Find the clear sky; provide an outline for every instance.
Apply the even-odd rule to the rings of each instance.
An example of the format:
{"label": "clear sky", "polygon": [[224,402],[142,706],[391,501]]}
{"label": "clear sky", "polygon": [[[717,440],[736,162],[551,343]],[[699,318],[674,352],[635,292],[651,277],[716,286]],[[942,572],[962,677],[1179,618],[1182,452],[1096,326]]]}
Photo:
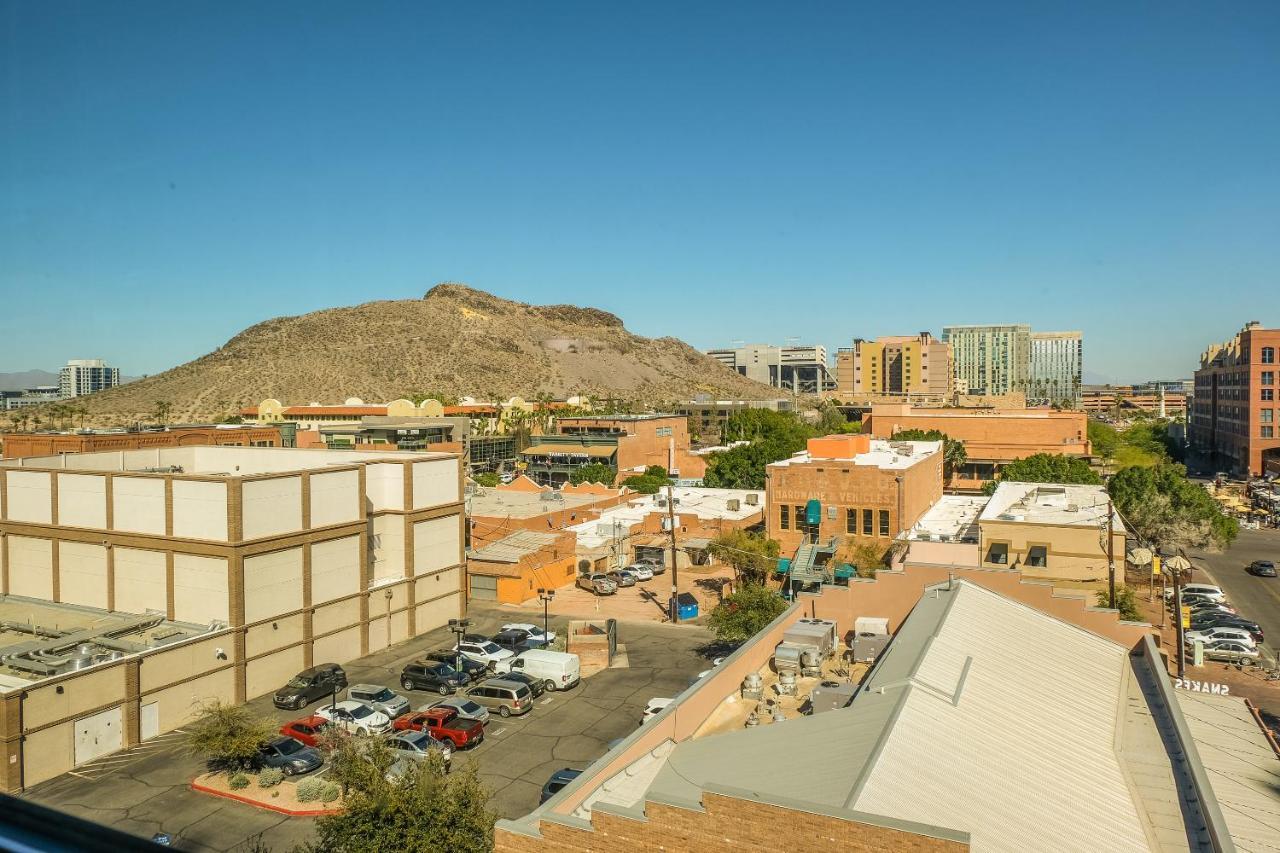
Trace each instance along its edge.
{"label": "clear sky", "polygon": [[106,357],[130,374],[158,372],[215,348],[244,327],[270,317],[378,299],[416,298],[438,280],[459,280],[515,300],[586,304],[617,312],[640,335],[676,335],[699,347],[796,338],[839,347],[858,337],[940,330],[945,323],[1025,322],[1040,330],[1083,329],[1088,373],[1121,380],[1188,375],[1205,343],[1229,337],[1251,318],[1280,326],[1280,2],[1212,2],[662,3],[451,2],[0,2],[0,370],[55,368],[69,357]]}

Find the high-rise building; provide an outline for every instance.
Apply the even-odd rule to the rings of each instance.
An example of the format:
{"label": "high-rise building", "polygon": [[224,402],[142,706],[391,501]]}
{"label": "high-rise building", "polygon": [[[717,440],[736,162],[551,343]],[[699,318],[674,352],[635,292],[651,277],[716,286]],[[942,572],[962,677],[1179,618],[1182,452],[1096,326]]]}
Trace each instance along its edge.
{"label": "high-rise building", "polygon": [[73,398],[120,385],[120,368],[109,367],[100,359],[73,359],[60,369],[60,390],[62,399]]}
{"label": "high-rise building", "polygon": [[826,348],[820,345],[775,346],[767,344],[748,344],[740,347],[709,350],[707,354],[749,379],[778,388],[784,388],[795,394],[819,394],[835,390],[836,384],[828,366],[828,356]]}
{"label": "high-rise building", "polygon": [[1001,395],[1013,392],[1026,392],[1030,376],[1031,340],[1031,326],[1020,324],[1007,325],[980,325],[948,326],[943,328],[942,340],[950,345],[954,376],[958,386],[966,389],[965,393],[979,395]]}
{"label": "high-rise building", "polygon": [[842,348],[837,354],[837,396],[848,398],[867,396],[929,394],[945,397],[952,389],[952,373],[950,351],[947,344],[934,338],[926,331],[914,336],[887,336],[872,340],[854,339],[852,348]]}
{"label": "high-rise building", "polygon": [[1031,334],[1030,347],[1029,383],[1026,390],[1028,403],[1032,405],[1048,404],[1053,405],[1061,404],[1068,408],[1079,408],[1081,404],[1082,378],[1082,333],[1077,331],[1065,332],[1035,332]]}
{"label": "high-rise building", "polygon": [[1258,321],[1249,322],[1230,342],[1210,346],[1202,355],[1199,368],[1195,373],[1195,391],[1189,418],[1189,441],[1196,450],[1213,456],[1223,468],[1242,474],[1257,475],[1280,472],[1280,405],[1277,401],[1277,376],[1280,371],[1280,329],[1263,329]]}

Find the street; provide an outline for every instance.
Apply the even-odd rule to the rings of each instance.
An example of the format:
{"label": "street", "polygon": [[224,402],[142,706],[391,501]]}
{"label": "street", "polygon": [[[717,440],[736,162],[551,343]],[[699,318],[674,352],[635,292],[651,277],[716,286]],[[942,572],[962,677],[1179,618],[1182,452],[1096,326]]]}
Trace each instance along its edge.
{"label": "street", "polygon": [[1280,578],[1260,578],[1247,573],[1246,568],[1253,560],[1266,559],[1280,561],[1280,529],[1242,530],[1234,544],[1224,553],[1191,552],[1192,565],[1198,570],[1189,578],[1189,582],[1206,582],[1218,584],[1242,616],[1255,622],[1262,627],[1270,652],[1270,658],[1274,661],[1274,651],[1280,643]]}

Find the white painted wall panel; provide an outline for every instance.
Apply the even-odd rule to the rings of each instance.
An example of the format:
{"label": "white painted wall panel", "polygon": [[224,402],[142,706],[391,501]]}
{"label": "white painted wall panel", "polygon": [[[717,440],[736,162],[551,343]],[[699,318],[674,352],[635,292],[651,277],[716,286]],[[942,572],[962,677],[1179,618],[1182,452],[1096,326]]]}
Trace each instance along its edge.
{"label": "white painted wall panel", "polygon": [[344,663],[360,656],[360,628],[357,626],[330,636],[315,639],[313,646],[313,660],[317,665],[323,663]]}
{"label": "white painted wall panel", "polygon": [[366,467],[366,492],[373,511],[391,509],[400,510],[404,509],[403,490],[403,479],[404,465],[397,463],[389,464],[371,464]]}
{"label": "white painted wall panel", "polygon": [[216,619],[225,622],[229,620],[228,578],[228,566],[226,558],[174,554],[174,616],[176,620],[206,625]]}
{"label": "white painted wall panel", "polygon": [[12,521],[48,524],[52,522],[51,477],[49,473],[8,470],[6,477],[7,506],[8,520]]}
{"label": "white painted wall panel", "polygon": [[167,613],[166,560],[164,552],[117,547],[114,551],[115,606],[117,610],[130,613],[144,613],[149,610]]}
{"label": "white painted wall panel", "polygon": [[9,553],[9,594],[47,600],[52,600],[53,589],[52,576],[52,540],[11,535],[7,538]]}
{"label": "white painted wall panel", "polygon": [[359,473],[355,471],[342,471],[322,474],[312,474],[310,478],[311,513],[310,522],[312,528],[358,521],[360,505],[363,498],[359,491]]}
{"label": "white painted wall panel", "polygon": [[457,502],[459,498],[459,462],[456,458],[413,463],[412,467],[413,475],[413,504],[415,509],[437,506],[444,504]]}
{"label": "white painted wall panel", "polygon": [[119,531],[164,535],[165,529],[164,481],[160,478],[118,477],[113,477],[112,490],[113,514],[113,529]]}
{"label": "white painted wall panel", "polygon": [[58,474],[58,517],[59,525],[65,526],[102,529],[106,527],[106,476],[99,474]]}
{"label": "white painted wall panel", "polygon": [[247,540],[296,532],[302,529],[301,476],[292,476],[245,482],[242,487],[243,537]]}
{"label": "white painted wall panel", "polygon": [[405,521],[403,516],[395,515],[379,515],[372,518],[372,530],[371,548],[374,558],[372,581],[376,583],[383,580],[403,578],[405,571],[404,558],[405,548],[404,531]]}
{"label": "white painted wall panel", "polygon": [[107,609],[107,549],[100,544],[62,541],[59,546],[60,601],[67,603]]}
{"label": "white painted wall panel", "polygon": [[311,552],[312,589],[312,604],[319,604],[360,592],[361,565],[360,538],[355,536],[313,544]]}
{"label": "white painted wall panel", "polygon": [[459,518],[456,514],[435,519],[414,523],[414,574],[418,575],[451,566],[459,565],[463,560],[461,532]]}
{"label": "white painted wall panel", "polygon": [[299,645],[247,663],[246,668],[246,695],[251,699],[275,690],[282,686],[291,678],[304,668],[303,646]]}
{"label": "white painted wall panel", "polygon": [[266,619],[302,608],[302,547],[297,547],[244,559],[245,620],[250,623]]}
{"label": "white painted wall panel", "polygon": [[447,624],[449,618],[458,618],[460,605],[460,599],[458,594],[453,594],[437,601],[417,606],[415,620],[416,632],[419,636]]}
{"label": "white painted wall panel", "polygon": [[173,484],[173,533],[175,537],[220,541],[227,541],[227,487],[225,483],[174,479]]}
{"label": "white painted wall panel", "polygon": [[159,733],[163,734],[181,726],[197,717],[203,704],[216,700],[227,702],[234,696],[234,669],[226,669],[194,679],[142,696],[140,705],[159,703]]}

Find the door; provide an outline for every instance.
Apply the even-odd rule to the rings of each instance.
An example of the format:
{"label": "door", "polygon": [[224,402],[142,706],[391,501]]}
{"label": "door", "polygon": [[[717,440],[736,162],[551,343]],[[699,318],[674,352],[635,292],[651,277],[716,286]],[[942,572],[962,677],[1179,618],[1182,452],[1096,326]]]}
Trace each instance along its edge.
{"label": "door", "polygon": [[122,713],[120,706],[76,721],[75,726],[74,762],[77,767],[101,756],[121,750],[123,746]]}
{"label": "door", "polygon": [[497,583],[498,579],[496,577],[470,574],[471,598],[474,600],[486,600],[491,601],[497,599]]}
{"label": "door", "polygon": [[157,701],[140,706],[140,740],[146,741],[158,736],[160,732],[159,705]]}

